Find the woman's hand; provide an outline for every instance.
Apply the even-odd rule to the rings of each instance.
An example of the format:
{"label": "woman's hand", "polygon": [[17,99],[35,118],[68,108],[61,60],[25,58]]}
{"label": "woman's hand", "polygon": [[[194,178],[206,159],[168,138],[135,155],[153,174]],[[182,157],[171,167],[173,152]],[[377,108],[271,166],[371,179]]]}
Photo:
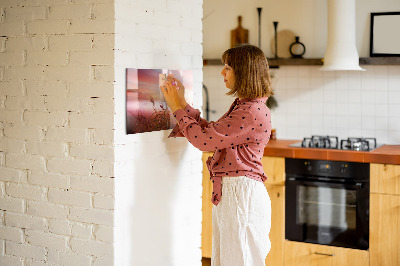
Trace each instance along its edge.
{"label": "woman's hand", "polygon": [[176,83],[177,84],[179,89],[178,90],[178,94],[180,105],[183,107],[181,108],[185,108],[187,104],[185,97],[185,89],[181,81],[177,79],[172,75],[168,75],[167,79],[171,81]]}
{"label": "woman's hand", "polygon": [[167,78],[167,79],[162,87],[161,85],[160,88],[163,93],[167,104],[173,113],[178,109],[182,109],[186,106],[182,106],[181,101],[181,96],[179,95],[178,88],[179,84],[175,80],[171,78]]}

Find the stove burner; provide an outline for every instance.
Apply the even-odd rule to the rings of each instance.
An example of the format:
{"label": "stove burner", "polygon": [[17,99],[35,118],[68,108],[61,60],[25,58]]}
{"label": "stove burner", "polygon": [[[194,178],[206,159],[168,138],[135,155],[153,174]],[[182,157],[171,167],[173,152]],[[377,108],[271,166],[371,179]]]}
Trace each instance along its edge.
{"label": "stove burner", "polygon": [[314,135],[310,138],[304,138],[301,144],[301,147],[316,148],[327,148],[338,149],[338,137],[334,136],[320,136]]}
{"label": "stove burner", "polygon": [[322,136],[314,135],[310,138],[304,138],[302,142],[300,142],[290,145],[294,147],[315,148],[336,149],[348,150],[361,151],[370,151],[378,147],[376,140],[376,138],[368,138],[354,137],[350,137],[346,139],[342,139],[340,142],[340,147],[339,145],[338,136]]}
{"label": "stove burner", "polygon": [[349,139],[345,139],[341,140],[341,149],[349,150],[364,151],[368,151],[372,149],[375,149],[377,146],[376,138],[347,138]]}

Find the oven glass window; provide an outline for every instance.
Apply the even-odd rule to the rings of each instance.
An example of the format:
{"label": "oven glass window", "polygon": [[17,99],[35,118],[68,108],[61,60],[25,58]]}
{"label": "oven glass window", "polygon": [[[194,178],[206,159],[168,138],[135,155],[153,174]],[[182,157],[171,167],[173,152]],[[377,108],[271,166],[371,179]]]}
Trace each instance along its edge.
{"label": "oven glass window", "polygon": [[356,228],[356,191],[342,188],[317,187],[311,186],[298,186],[297,197],[298,209],[297,222],[299,224],[303,224],[341,229],[343,230]]}

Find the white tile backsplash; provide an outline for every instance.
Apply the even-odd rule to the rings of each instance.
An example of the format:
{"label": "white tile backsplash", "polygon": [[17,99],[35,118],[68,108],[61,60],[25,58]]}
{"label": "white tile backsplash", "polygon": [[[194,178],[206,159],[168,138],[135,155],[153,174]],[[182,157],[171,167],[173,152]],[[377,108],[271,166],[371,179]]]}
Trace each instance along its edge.
{"label": "white tile backsplash", "polygon": [[343,130],[348,130],[348,125],[349,127],[348,122],[349,124],[348,120],[349,122],[348,116],[341,116],[340,118],[336,119],[336,128]]}
{"label": "white tile backsplash", "polygon": [[395,77],[400,78],[400,65],[395,65],[397,66],[388,66],[387,71],[389,78],[389,79],[393,77]]}
{"label": "white tile backsplash", "polygon": [[389,91],[388,94],[388,103],[391,104],[400,104],[400,89],[399,87],[397,91],[392,90],[394,91]]}
{"label": "white tile backsplash", "polygon": [[361,112],[362,117],[364,117],[372,119],[375,115],[375,109],[373,104],[364,104],[364,103],[361,105],[362,109],[362,114]]}
{"label": "white tile backsplash", "polygon": [[379,76],[375,78],[374,83],[374,87],[375,91],[387,91],[388,89],[388,79],[384,77]]}
{"label": "white tile backsplash", "polygon": [[387,79],[388,71],[388,66],[386,65],[378,65],[374,66],[374,75],[375,79],[379,78],[380,77],[384,77],[382,78]]}
{"label": "white tile backsplash", "polygon": [[335,103],[327,102],[329,103],[324,104],[323,107],[323,112],[324,116],[328,116],[333,115],[333,117],[336,113],[336,108]]}
{"label": "white tile backsplash", "polygon": [[379,144],[389,143],[388,136],[389,135],[387,130],[375,130],[375,136],[377,140],[379,146]]}
{"label": "white tile backsplash", "polygon": [[[382,117],[386,118],[388,117],[390,105],[384,104],[376,104],[375,107],[375,117]],[[399,108],[398,106],[397,108]]]}
{"label": "white tile backsplash", "polygon": [[400,117],[400,104],[389,104],[388,107],[388,113],[390,117]]}
{"label": "white tile backsplash", "polygon": [[362,103],[364,105],[369,104],[373,104],[374,102],[374,91],[366,90],[367,89],[362,89],[361,93]]}
{"label": "white tile backsplash", "polygon": [[[277,129],[277,137],[283,139],[300,139],[312,134],[337,135],[340,139],[350,137],[376,137],[379,143],[394,144],[400,144],[400,66],[382,65],[362,65],[367,71],[342,71],[334,72],[320,71],[318,66],[282,66],[278,69],[272,69],[273,76],[273,87],[278,104],[278,108],[272,110],[272,119],[273,127]],[[204,70],[204,83],[212,90],[221,90],[226,91],[219,79],[219,71],[215,73]],[[210,96],[210,107],[223,105],[229,106],[233,99],[225,96],[220,98],[216,101]],[[223,113],[219,112],[213,115],[215,119],[219,118]]]}
{"label": "white tile backsplash", "polygon": [[[400,117],[389,117],[389,130],[396,131],[400,131],[400,121]],[[398,133],[400,136],[400,132]]]}
{"label": "white tile backsplash", "polygon": [[387,90],[384,91],[382,90],[378,91],[375,91],[374,100],[376,104],[384,104],[388,102],[388,94]]}

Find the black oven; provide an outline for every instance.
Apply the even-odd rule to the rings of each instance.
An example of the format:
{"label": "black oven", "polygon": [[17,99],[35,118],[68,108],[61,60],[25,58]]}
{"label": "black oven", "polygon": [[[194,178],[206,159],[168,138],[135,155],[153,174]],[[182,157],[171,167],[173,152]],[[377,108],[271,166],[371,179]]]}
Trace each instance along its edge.
{"label": "black oven", "polygon": [[288,240],[343,247],[367,250],[369,245],[369,163],[363,163],[299,159],[287,158],[285,162],[286,176],[285,221],[285,236]]}

